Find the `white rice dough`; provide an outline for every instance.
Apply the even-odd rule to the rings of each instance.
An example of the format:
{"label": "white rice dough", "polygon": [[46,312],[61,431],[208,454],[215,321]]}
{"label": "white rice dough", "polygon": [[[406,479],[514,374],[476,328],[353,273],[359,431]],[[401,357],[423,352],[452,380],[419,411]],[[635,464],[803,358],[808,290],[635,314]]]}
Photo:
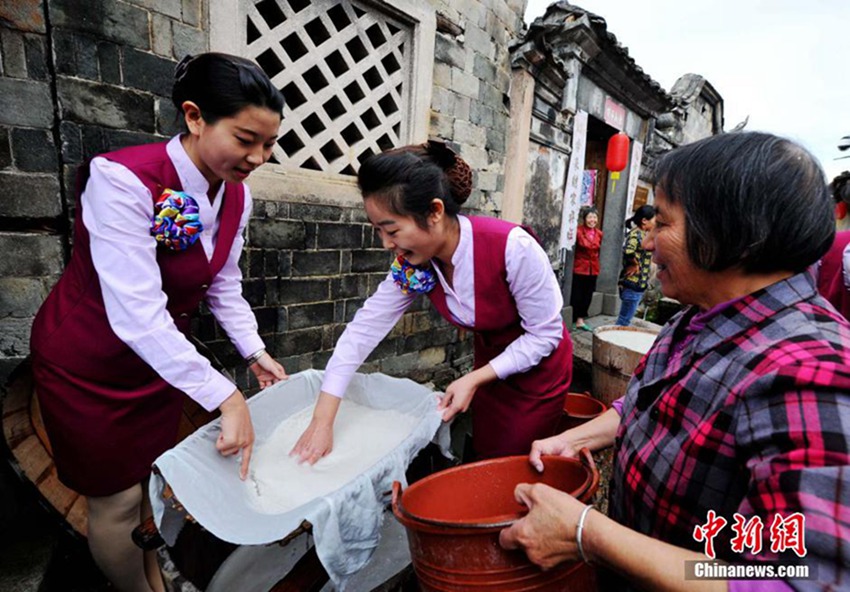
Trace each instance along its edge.
{"label": "white rice dough", "polygon": [[657,334],[642,331],[620,330],[607,330],[598,332],[597,337],[606,342],[643,354],[647,353],[656,339]]}
{"label": "white rice dough", "polygon": [[393,410],[375,409],[344,399],[340,405],[334,426],[334,440],[332,452],[312,466],[305,462],[299,465],[295,457],[290,457],[289,453],[310,422],[313,409],[308,407],[284,420],[265,441],[255,445],[248,478],[245,483],[249,491],[248,498],[252,506],[259,512],[265,514],[282,514],[315,499],[335,491],[368,469],[402,442],[419,422],[420,418]]}

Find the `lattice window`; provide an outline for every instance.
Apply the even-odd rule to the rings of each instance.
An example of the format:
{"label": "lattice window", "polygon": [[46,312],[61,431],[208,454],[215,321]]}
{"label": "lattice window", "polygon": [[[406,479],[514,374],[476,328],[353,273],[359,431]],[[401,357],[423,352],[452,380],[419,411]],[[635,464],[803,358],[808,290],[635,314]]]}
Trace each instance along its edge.
{"label": "lattice window", "polygon": [[409,142],[410,77],[413,71],[412,44],[412,25],[369,4],[347,0],[261,0],[248,6],[246,28],[247,56],[259,63],[286,97],[286,106],[278,143],[272,158],[285,166],[351,175],[355,174],[360,162],[370,155]]}

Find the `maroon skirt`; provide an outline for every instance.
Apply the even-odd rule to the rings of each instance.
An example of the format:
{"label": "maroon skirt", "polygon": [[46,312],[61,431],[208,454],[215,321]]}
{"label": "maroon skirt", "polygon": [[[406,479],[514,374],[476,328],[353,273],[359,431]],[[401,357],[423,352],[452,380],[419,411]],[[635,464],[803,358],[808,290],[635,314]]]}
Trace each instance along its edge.
{"label": "maroon skirt", "polygon": [[36,392],[59,478],[66,486],[86,496],[104,496],[121,492],[140,482],[150,474],[153,461],[176,443],[184,395],[152,373],[132,390],[91,381],[34,354],[32,364]]}

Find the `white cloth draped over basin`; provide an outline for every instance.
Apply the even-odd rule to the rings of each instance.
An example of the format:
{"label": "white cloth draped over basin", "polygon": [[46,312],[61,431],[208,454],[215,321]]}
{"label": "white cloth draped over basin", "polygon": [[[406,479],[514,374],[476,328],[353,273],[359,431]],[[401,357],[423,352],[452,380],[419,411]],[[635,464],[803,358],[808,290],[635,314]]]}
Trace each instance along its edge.
{"label": "white cloth draped over basin", "polygon": [[[367,563],[378,544],[381,524],[393,481],[398,480],[406,486],[405,469],[420,450],[434,439],[448,456],[449,432],[437,409],[437,393],[412,381],[379,374],[356,374],[346,392],[346,399],[371,408],[395,411],[415,416],[418,420],[406,438],[369,468],[333,492],[316,498],[292,510],[278,514],[260,513],[249,497],[246,483],[238,478],[239,457],[223,457],[215,450],[215,442],[220,432],[219,420],[213,421],[157,459],[150,484],[150,494],[156,524],[167,544],[173,545],[184,522],[184,516],[161,496],[167,482],[186,512],[213,535],[225,541],[242,545],[261,545],[279,541],[298,528],[304,520],[310,521],[318,556],[336,588],[342,590],[348,578]],[[255,447],[263,444],[286,418],[315,404],[320,388],[323,372],[308,369],[262,391],[248,400],[256,436]]]}

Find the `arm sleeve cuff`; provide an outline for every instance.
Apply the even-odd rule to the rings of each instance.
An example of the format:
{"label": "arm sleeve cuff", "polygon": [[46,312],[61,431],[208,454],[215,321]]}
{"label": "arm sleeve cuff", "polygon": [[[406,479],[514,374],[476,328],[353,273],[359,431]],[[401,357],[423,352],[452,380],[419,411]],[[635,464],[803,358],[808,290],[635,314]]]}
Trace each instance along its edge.
{"label": "arm sleeve cuff", "polygon": [[335,374],[326,372],[321,387],[321,391],[340,398],[343,398],[348,385],[352,377],[350,376],[339,376]]}
{"label": "arm sleeve cuff", "polygon": [[611,406],[622,418],[623,412],[624,397],[620,397],[611,403]]}
{"label": "arm sleeve cuff", "polygon": [[243,359],[266,347],[262,339],[258,334],[254,334],[239,341],[234,343],[235,347],[239,352]]}
{"label": "arm sleeve cuff", "polygon": [[190,396],[197,402],[207,411],[212,411],[218,408],[237,388],[228,378],[218,372],[213,372],[210,380],[197,391]]}

